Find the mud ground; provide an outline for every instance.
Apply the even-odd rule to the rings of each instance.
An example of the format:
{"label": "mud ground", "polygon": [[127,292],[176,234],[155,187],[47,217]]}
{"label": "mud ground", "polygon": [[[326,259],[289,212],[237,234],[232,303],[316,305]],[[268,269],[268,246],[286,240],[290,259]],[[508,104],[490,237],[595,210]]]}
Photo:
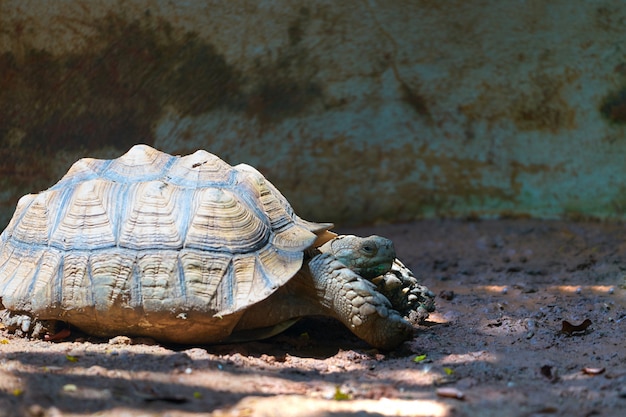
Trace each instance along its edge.
{"label": "mud ground", "polygon": [[19,339],[0,329],[0,416],[100,416],[206,415],[219,416],[501,416],[617,416],[626,408],[626,249],[624,225],[612,223],[518,220],[470,221],[435,221],[340,231],[364,235],[374,233],[393,238],[400,257],[437,296],[437,310],[415,338],[392,352],[374,351],[339,324],[325,319],[305,319],[283,334],[268,340],[236,345],[206,346],[161,346],[149,340],[118,338],[108,341],[73,334],[66,341],[54,342]]}

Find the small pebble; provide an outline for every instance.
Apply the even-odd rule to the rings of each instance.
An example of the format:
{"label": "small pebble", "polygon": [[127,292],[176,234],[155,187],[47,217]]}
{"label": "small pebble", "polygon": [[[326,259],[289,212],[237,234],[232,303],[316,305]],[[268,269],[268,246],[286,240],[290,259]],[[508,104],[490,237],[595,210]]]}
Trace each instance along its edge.
{"label": "small pebble", "polygon": [[615,290],[615,288],[614,287],[610,287],[608,291],[608,294],[614,294]]}
{"label": "small pebble", "polygon": [[575,294],[580,294],[582,293],[582,289],[581,287],[577,287],[575,292],[577,293]]}
{"label": "small pebble", "polygon": [[463,392],[455,388],[449,387],[442,387],[444,388],[439,388],[436,390],[436,394],[441,397],[448,398],[453,398],[461,400],[464,399],[465,396]]}
{"label": "small pebble", "polygon": [[533,319],[529,318],[525,320],[526,328],[527,326],[528,331],[526,335],[526,339],[530,339],[535,336],[536,325],[536,321]]}
{"label": "small pebble", "polygon": [[110,339],[109,338],[108,344],[113,345],[130,345],[132,342],[131,338],[130,338],[126,336],[117,336]]}

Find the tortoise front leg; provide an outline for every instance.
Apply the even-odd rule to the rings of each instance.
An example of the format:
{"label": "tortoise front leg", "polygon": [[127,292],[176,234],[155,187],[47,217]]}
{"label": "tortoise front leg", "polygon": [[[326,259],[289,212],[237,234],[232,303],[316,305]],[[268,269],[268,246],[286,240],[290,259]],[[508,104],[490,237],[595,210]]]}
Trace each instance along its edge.
{"label": "tortoise front leg", "polygon": [[343,322],[353,333],[373,346],[382,349],[391,349],[414,336],[414,329],[397,311],[393,310],[390,301],[379,292],[373,283],[359,276],[329,254],[321,254],[314,257],[308,265],[316,292],[320,302],[328,314]]}

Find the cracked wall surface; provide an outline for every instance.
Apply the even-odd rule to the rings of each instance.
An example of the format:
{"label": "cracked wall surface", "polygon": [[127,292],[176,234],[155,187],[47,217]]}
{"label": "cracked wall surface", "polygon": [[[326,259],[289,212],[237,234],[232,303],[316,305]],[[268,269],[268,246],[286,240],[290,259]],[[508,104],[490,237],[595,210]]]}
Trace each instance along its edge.
{"label": "cracked wall surface", "polygon": [[407,220],[438,216],[577,216],[623,218],[626,208],[626,134],[626,5],[616,1],[576,2],[561,0],[549,2],[453,1],[253,1],[249,0],[168,2],[161,0],[80,1],[4,0],[0,4],[0,224],[7,222],[20,195],[50,187],[78,157],[117,157],[135,143],[147,143],[167,152],[185,154],[202,147],[231,163],[245,162],[257,167],[288,197],[302,217],[341,224]]}

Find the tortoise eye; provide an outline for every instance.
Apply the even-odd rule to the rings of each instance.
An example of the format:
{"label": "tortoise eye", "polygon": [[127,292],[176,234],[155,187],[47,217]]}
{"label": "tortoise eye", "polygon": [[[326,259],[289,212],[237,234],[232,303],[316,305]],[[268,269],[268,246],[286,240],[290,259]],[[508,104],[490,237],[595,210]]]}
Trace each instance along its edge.
{"label": "tortoise eye", "polygon": [[361,249],[365,254],[375,254],[376,250],[376,249],[375,245],[367,244],[366,244],[362,246]]}

